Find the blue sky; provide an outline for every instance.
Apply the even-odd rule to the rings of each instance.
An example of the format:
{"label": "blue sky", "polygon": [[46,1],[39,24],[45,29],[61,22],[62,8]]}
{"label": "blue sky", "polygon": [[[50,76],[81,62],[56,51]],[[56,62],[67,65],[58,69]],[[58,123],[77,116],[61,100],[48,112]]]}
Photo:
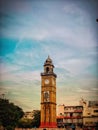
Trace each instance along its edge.
{"label": "blue sky", "polygon": [[34,109],[40,109],[41,80],[40,73],[43,72],[43,66],[44,62],[49,55],[53,61],[55,66],[55,70],[54,70],[57,75],[57,104],[74,105],[78,105],[81,97],[87,100],[98,100],[98,86],[97,77],[98,79],[97,70],[97,64],[98,34],[98,22],[96,22],[96,18],[98,18],[98,9],[97,11],[98,4],[98,0],[8,0],[1,0],[0,5],[0,60],[0,95],[5,94],[6,98],[23,108],[24,111],[30,111]]}

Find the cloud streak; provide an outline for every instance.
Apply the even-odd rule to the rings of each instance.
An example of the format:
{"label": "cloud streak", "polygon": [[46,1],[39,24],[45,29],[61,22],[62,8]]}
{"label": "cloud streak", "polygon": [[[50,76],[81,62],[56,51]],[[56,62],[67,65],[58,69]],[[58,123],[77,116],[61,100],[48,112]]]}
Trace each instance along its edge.
{"label": "cloud streak", "polygon": [[[0,77],[0,94],[5,93],[7,98],[14,102],[20,106],[25,110],[40,109],[41,80],[40,73],[43,72],[43,64],[49,54],[52,59],[55,66],[54,72],[57,74],[57,104],[62,103],[68,105],[74,104],[72,105],[78,104],[79,99],[82,97],[86,98],[88,100],[97,100],[98,96],[96,92],[98,91],[97,86],[97,63],[96,59],[97,52],[96,50],[97,46],[96,23],[94,23],[93,18],[97,16],[96,12],[95,3],[91,4],[93,2],[85,3],[80,1],[73,3],[73,1],[61,1],[57,2],[53,1],[48,1],[48,5],[46,1],[41,2],[29,1],[14,1],[10,0],[9,4],[6,0],[2,5],[2,10],[0,7],[1,23],[1,36],[0,40],[2,48],[0,55]],[[89,13],[93,11],[95,13]]]}

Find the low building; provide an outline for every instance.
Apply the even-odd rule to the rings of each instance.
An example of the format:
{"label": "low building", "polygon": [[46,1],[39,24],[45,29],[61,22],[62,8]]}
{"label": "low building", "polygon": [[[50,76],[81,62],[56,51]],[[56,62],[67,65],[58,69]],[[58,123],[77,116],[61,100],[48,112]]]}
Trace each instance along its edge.
{"label": "low building", "polygon": [[34,109],[33,111],[29,111],[25,112],[23,118],[26,119],[33,119],[34,117]]}
{"label": "low building", "polygon": [[98,128],[98,101],[87,101],[83,99],[81,99],[80,104],[79,106],[65,106],[64,104],[62,105],[58,105],[57,121],[58,127],[64,127],[64,126],[73,124],[76,125],[83,125],[85,127],[93,127]]}
{"label": "low building", "polygon": [[83,106],[65,106],[64,104],[62,105],[58,105],[58,109],[57,120],[58,127],[65,127],[67,125],[72,125],[70,124],[78,125],[82,125],[83,123],[83,114],[82,116],[83,112]]}
{"label": "low building", "polygon": [[35,113],[39,113],[39,110],[32,110],[34,111],[30,111],[24,112],[23,120],[24,119],[31,119],[31,120],[35,118],[33,117],[37,114]]}
{"label": "low building", "polygon": [[89,126],[94,127],[98,127],[98,101],[88,101],[88,102],[82,99],[81,104],[81,106],[82,104],[84,109],[83,110],[83,125],[89,127]]}

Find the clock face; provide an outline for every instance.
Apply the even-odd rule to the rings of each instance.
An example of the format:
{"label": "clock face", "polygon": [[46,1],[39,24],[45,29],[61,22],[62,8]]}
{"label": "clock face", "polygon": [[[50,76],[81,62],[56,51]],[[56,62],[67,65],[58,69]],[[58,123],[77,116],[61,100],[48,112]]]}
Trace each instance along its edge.
{"label": "clock face", "polygon": [[45,84],[49,84],[49,80],[47,78],[45,81]]}

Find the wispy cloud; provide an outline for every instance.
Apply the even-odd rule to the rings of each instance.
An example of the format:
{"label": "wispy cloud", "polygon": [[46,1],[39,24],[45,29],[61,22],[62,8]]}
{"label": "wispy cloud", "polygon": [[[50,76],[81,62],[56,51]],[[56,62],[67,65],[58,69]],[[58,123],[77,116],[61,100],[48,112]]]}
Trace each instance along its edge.
{"label": "wispy cloud", "polygon": [[[75,3],[67,1],[61,1],[57,2],[53,1],[48,1],[48,5],[46,1],[41,2],[29,1],[21,2],[23,1],[14,1],[10,0],[10,2],[6,2],[2,6],[2,11],[0,8],[0,13],[2,17],[1,24],[1,31],[2,31],[0,40],[2,46],[0,59],[1,59],[0,73],[1,77],[0,87],[1,91],[0,94],[5,93],[7,98],[19,105],[25,110],[40,109],[40,96],[41,82],[40,73],[43,72],[43,66],[44,62],[48,55],[52,58],[55,66],[54,72],[57,74],[57,104],[62,103],[67,105],[67,103],[72,104],[78,104],[78,101],[82,96],[88,100],[92,100],[97,99],[98,95],[97,95],[96,91],[98,91],[97,87],[97,63],[96,58],[97,52],[96,50],[97,44],[96,25],[93,20],[93,17],[95,17],[96,13],[90,13],[90,11],[94,11],[95,8],[92,8],[91,3],[84,3],[80,1],[79,2],[75,1]],[[87,6],[88,10],[85,10]],[[95,5],[92,6],[95,7]]]}

